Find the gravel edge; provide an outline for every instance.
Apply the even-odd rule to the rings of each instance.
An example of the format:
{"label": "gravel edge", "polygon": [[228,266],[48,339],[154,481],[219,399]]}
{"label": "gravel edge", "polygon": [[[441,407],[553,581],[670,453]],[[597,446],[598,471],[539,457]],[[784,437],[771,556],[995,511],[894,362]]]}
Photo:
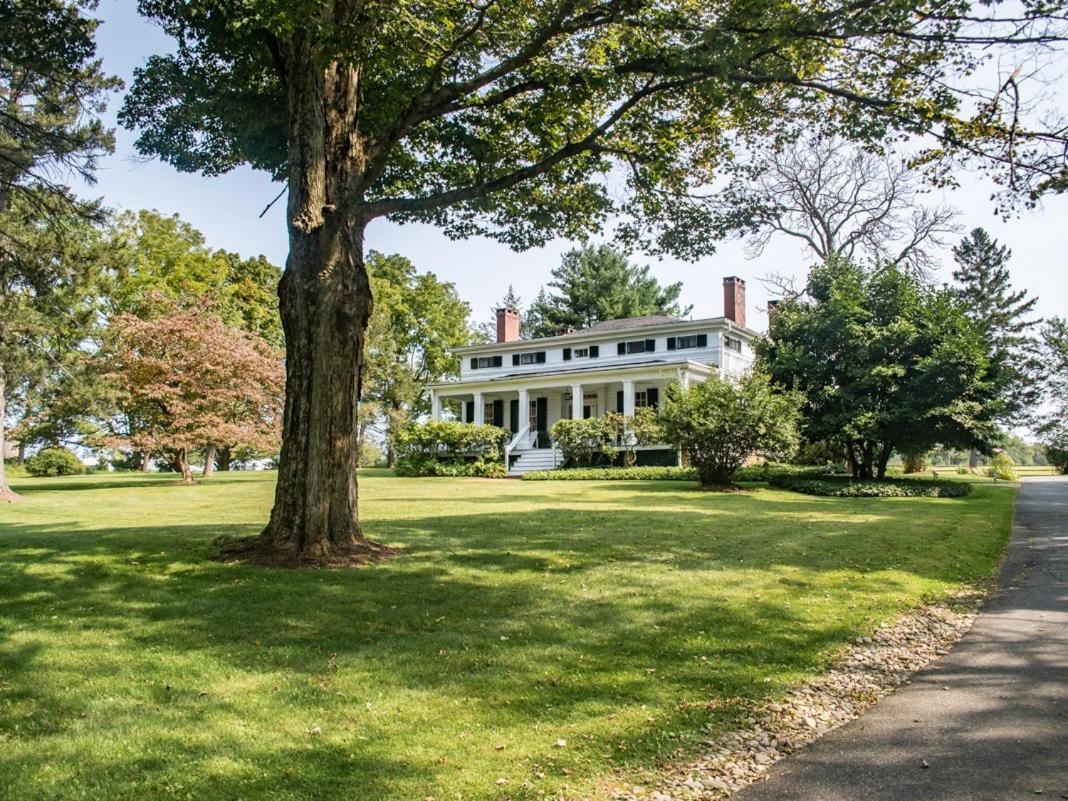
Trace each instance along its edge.
{"label": "gravel edge", "polygon": [[869,637],[859,637],[832,664],[827,672],[788,693],[785,697],[763,703],[752,710],[745,727],[705,742],[705,753],[645,777],[645,785],[609,788],[606,795],[615,801],[718,801],[761,779],[775,762],[802,749],[826,733],[855,718],[898,687],[910,683],[911,675],[943,656],[968,632],[975,620],[988,591],[970,588],[938,603],[924,605],[891,624],[883,624]]}

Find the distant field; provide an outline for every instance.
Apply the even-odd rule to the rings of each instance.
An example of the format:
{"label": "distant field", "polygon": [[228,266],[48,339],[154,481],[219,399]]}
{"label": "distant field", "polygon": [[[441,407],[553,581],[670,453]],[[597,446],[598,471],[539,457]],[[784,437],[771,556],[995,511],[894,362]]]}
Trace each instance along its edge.
{"label": "distant field", "polygon": [[585,797],[608,781],[623,781],[736,725],[752,703],[812,677],[847,642],[923,601],[991,576],[1009,535],[1015,487],[981,481],[965,499],[839,499],[802,496],[758,486],[745,493],[700,493],[684,482],[530,482],[463,479],[402,479],[379,471],[361,478],[360,495],[367,534],[404,550],[399,559],[359,571],[284,571],[211,562],[215,537],[256,533],[268,517],[273,473],[222,474],[194,487],[178,486],[171,475],[108,475],[15,481],[24,502],[0,508],[0,799],[15,801],[159,801],[305,801],[522,800]]}

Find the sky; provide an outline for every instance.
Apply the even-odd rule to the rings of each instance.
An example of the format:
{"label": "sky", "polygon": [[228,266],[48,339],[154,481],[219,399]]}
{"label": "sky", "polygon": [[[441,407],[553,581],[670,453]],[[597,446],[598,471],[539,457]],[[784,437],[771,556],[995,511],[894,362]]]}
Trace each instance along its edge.
{"label": "sky", "polygon": [[[281,266],[288,252],[283,201],[278,203],[260,219],[260,213],[282,188],[266,175],[243,167],[223,176],[207,178],[181,173],[157,160],[145,161],[134,152],[135,133],[116,127],[116,153],[103,161],[94,186],[81,190],[119,210],[155,209],[166,214],[178,214],[204,234],[210,246],[250,256],[262,254]],[[543,248],[520,253],[486,238],[451,241],[432,227],[375,220],[367,230],[367,248],[406,256],[417,266],[455,284],[461,297],[471,304],[476,320],[490,320],[492,308],[512,284],[525,302],[533,298],[565,251],[577,243],[558,240]],[[981,226],[1013,251],[1011,267],[1015,285],[1039,297],[1036,312],[1042,316],[1068,316],[1068,236],[1068,196],[1048,197],[1042,206],[1004,222],[995,215],[991,184],[966,175],[960,177],[961,189],[947,193],[933,192],[927,196],[932,204],[943,201],[961,210],[960,223],[966,230]],[[723,311],[722,277],[735,274],[747,281],[748,325],[761,331],[765,327],[767,293],[759,278],[773,271],[803,277],[813,260],[801,247],[788,240],[774,240],[759,258],[747,259],[743,242],[729,240],[718,245],[716,254],[693,263],[634,255],[634,260],[649,264],[660,283],[683,282],[682,305],[692,304],[694,317],[720,316]],[[98,31],[98,48],[105,70],[130,83],[134,71],[151,54],[170,50],[171,42],[163,32],[137,15],[135,0],[102,0],[96,14],[103,22]],[[953,257],[946,251],[937,280],[950,281]],[[113,125],[122,94],[114,96],[106,116]]]}

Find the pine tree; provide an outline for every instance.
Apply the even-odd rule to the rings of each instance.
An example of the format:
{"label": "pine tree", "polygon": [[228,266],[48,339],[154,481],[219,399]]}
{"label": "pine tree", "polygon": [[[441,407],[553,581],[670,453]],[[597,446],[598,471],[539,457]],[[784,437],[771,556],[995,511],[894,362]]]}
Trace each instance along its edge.
{"label": "pine tree", "polygon": [[[1001,245],[982,228],[976,228],[954,248],[953,254],[958,267],[952,274],[956,283],[955,294],[965,305],[971,318],[975,321],[991,343],[992,357],[990,368],[991,383],[995,389],[992,399],[992,417],[1004,424],[1018,422],[1038,400],[1034,380],[1036,344],[1029,331],[1038,321],[1030,318],[1038,297],[1029,298],[1026,290],[1014,290],[1008,266],[1011,252],[1007,246]],[[978,454],[973,450],[970,461],[974,468],[978,463]]]}

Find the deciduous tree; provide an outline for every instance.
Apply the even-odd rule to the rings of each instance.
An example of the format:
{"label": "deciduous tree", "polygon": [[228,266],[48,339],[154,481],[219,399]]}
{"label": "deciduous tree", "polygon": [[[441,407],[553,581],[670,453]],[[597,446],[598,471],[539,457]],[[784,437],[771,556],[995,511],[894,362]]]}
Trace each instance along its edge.
{"label": "deciduous tree", "polygon": [[163,305],[159,315],[146,319],[123,313],[112,319],[106,344],[96,358],[100,369],[112,381],[116,399],[139,424],[126,436],[112,441],[144,451],[168,453],[187,484],[193,481],[188,455],[210,443],[271,449],[277,446],[280,432],[284,369],[277,353],[260,336],[228,326],[210,309],[175,306],[170,309]]}
{"label": "deciduous tree", "polygon": [[363,254],[366,226],[377,218],[438,224],[450,237],[484,233],[523,249],[559,236],[586,238],[612,218],[628,241],[690,257],[709,252],[708,210],[694,198],[729,165],[732,145],[740,137],[756,143],[817,123],[847,138],[878,141],[897,134],[928,133],[942,165],[964,158],[997,165],[1014,192],[1039,193],[1065,180],[1065,133],[1057,123],[1045,128],[1020,113],[1015,73],[983,96],[975,78],[980,60],[1005,47],[1054,46],[1062,40],[1063,2],[975,6],[942,0],[921,8],[905,0],[788,6],[769,0],[731,0],[724,4],[563,0],[484,3],[444,0],[418,4],[320,0],[316,2],[141,0],[139,8],[178,40],[173,52],[152,57],[138,73],[120,117],[140,129],[137,147],[184,170],[216,174],[247,163],[287,182],[290,251],[280,290],[288,372],[283,446],[274,508],[258,547],[267,553],[336,558],[368,552],[357,518],[358,405],[364,340],[373,305]]}
{"label": "deciduous tree", "polygon": [[989,382],[990,346],[979,326],[967,317],[964,307],[949,289],[933,290],[894,266],[866,269],[846,261],[834,260],[811,271],[804,296],[782,302],[772,317],[768,339],[759,344],[759,359],[777,383],[804,394],[804,433],[809,441],[837,443],[845,452],[855,478],[883,477],[893,451],[906,453],[925,452],[936,444],[989,450],[999,435],[988,406],[993,391]]}

